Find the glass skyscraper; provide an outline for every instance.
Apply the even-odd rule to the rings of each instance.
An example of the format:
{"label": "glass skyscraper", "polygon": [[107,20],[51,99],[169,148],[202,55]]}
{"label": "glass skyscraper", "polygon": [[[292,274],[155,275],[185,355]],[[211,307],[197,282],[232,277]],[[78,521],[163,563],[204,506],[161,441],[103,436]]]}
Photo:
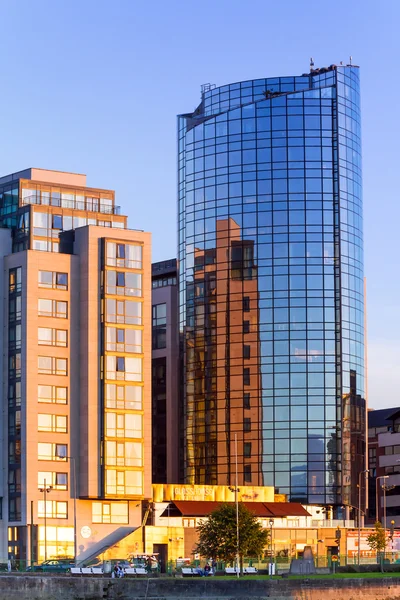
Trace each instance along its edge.
{"label": "glass skyscraper", "polygon": [[364,333],[363,239],[359,67],[333,65],[295,77],[265,78],[218,87],[203,85],[201,102],[194,112],[178,116],[180,323],[184,352],[184,471],[186,483],[209,484],[233,484],[235,480],[235,456],[237,452],[240,485],[270,485],[293,500],[321,504],[357,506],[357,477],[365,467]]}

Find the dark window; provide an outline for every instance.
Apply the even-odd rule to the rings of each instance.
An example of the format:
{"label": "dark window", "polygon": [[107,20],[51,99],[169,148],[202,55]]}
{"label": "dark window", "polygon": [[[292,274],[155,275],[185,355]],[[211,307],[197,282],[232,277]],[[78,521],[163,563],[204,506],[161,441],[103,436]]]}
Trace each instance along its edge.
{"label": "dark window", "polygon": [[66,273],[56,272],[56,286],[59,287],[65,287],[65,289],[67,289],[68,283],[68,274]]}
{"label": "dark window", "polygon": [[241,279],[239,280],[251,279],[255,276],[254,261],[254,242],[250,241],[236,241],[232,242],[231,257],[231,275],[232,279]]}
{"label": "dark window", "polygon": [[243,384],[246,385],[250,385],[250,370],[249,368],[245,368],[243,372]]}
{"label": "dark window", "polygon": [[244,457],[251,457],[251,450],[252,444],[249,442],[245,442],[244,445]]}
{"label": "dark window", "polygon": [[244,393],[243,400],[243,405],[244,409],[250,409],[250,393]]}
{"label": "dark window", "polygon": [[117,275],[116,279],[116,283],[117,287],[125,287],[125,273],[123,272],[117,272],[116,275]]}
{"label": "dark window", "polygon": [[125,341],[125,330],[123,329],[117,329],[117,343],[124,343]]}
{"label": "dark window", "polygon": [[250,359],[250,345],[244,345],[243,348],[243,358],[246,359]]}
{"label": "dark window", "polygon": [[116,366],[116,370],[122,372],[126,371],[125,370],[125,358],[123,357],[117,357]]}
{"label": "dark window", "polygon": [[250,432],[251,430],[251,419],[249,418],[244,418],[244,432]]}
{"label": "dark window", "polygon": [[68,483],[68,474],[66,473],[55,473],[55,485],[58,487],[64,487],[65,485],[65,489],[67,489]]}
{"label": "dark window", "polygon": [[120,258],[125,259],[125,245],[123,244],[117,244],[116,251],[117,249],[117,258]]}
{"label": "dark window", "polygon": [[250,297],[246,296],[244,297],[243,298],[243,312],[249,312],[250,310]]}
{"label": "dark window", "polygon": [[152,336],[153,344],[152,342],[153,349],[159,349],[166,348],[166,302],[161,304],[153,305],[152,310]]}
{"label": "dark window", "polygon": [[250,332],[250,321],[246,320],[244,321],[243,322],[243,333],[245,334]]}
{"label": "dark window", "polygon": [[252,480],[251,465],[244,465],[244,481],[247,482],[251,482]]}
{"label": "dark window", "polygon": [[52,228],[62,230],[62,215],[53,215],[53,221]]}

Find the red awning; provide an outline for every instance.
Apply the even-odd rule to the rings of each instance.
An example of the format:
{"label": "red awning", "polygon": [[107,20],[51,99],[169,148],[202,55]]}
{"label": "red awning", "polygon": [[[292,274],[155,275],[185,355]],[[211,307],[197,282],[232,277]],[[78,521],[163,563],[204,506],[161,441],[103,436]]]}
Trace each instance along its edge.
{"label": "red awning", "polygon": [[[290,516],[310,516],[300,503],[283,502],[275,503],[249,502],[245,502],[244,505],[259,518],[275,518]],[[170,503],[170,516],[177,516],[177,513],[184,517],[199,517],[206,516],[219,507],[224,502],[210,501],[175,501]],[[168,509],[162,513],[162,517],[168,517]],[[227,503],[233,505],[235,503]]]}
{"label": "red awning", "polygon": [[273,503],[264,503],[267,509],[271,511],[273,517],[298,517],[303,516],[307,517],[312,515],[299,503],[291,502],[275,502]]}

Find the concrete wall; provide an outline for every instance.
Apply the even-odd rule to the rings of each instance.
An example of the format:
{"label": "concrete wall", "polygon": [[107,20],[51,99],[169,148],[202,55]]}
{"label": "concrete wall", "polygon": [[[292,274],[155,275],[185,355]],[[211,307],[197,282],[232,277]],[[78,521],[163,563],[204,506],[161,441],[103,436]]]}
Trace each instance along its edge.
{"label": "concrete wall", "polygon": [[267,597],[271,600],[344,600],[364,599],[369,600],[397,600],[400,596],[400,578],[371,579],[303,580],[253,580],[246,580],[238,582],[233,578],[221,580],[205,579],[148,579],[138,580],[131,579],[114,580],[110,578],[33,576],[0,576],[0,600],[76,600],[96,600],[100,599],[115,600],[131,600],[135,598],[171,599],[188,598],[195,600],[202,598],[212,598],[218,600],[223,598],[263,600]]}

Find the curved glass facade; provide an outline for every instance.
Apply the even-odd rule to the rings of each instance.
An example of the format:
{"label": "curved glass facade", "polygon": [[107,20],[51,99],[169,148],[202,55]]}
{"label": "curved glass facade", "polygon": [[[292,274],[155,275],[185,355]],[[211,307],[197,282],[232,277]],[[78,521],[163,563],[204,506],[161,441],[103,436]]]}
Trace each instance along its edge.
{"label": "curved glass facade", "polygon": [[364,339],[362,207],[359,68],[334,66],[301,76],[254,80],[205,90],[197,110],[179,117],[179,220],[180,324],[184,347],[184,399],[185,481],[200,484],[234,484],[235,436],[238,450],[239,485],[274,485],[277,491],[301,502],[356,505],[356,477],[364,467]]}

